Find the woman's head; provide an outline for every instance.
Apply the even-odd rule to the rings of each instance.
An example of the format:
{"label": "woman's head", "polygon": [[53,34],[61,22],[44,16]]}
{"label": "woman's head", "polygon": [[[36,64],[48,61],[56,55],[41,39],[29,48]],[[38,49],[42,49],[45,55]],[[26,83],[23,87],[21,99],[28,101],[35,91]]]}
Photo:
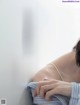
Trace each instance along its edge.
{"label": "woman's head", "polygon": [[76,56],[75,54],[76,59],[76,63],[79,67],[80,65],[80,40],[79,40],[74,48],[76,51]]}

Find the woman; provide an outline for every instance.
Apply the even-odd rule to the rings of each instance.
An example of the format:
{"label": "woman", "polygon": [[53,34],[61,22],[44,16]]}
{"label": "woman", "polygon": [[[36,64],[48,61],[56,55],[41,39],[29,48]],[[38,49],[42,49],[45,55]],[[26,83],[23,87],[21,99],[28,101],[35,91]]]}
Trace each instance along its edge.
{"label": "woman", "polygon": [[[79,40],[75,47],[74,47],[72,51],[67,54],[64,55],[52,62],[42,69],[33,77],[33,81],[37,81],[38,82],[37,87],[34,92],[35,97],[37,95],[39,95],[43,97],[47,100],[51,99],[50,98],[50,96],[52,96],[54,94],[60,94],[66,96],[71,96],[72,94],[73,98],[75,97],[72,92],[73,91],[72,88],[72,82],[73,82],[77,83],[74,87],[75,89],[73,90],[77,91],[75,90],[77,89],[78,91],[80,90],[80,88],[79,84],[78,84],[80,81],[80,66],[79,68],[80,64],[80,40]],[[41,81],[46,78],[47,78],[46,81]],[[78,94],[80,92],[75,93],[77,94],[76,97]],[[78,89],[77,88],[75,87],[78,87]],[[74,105],[76,105],[75,103]]]}

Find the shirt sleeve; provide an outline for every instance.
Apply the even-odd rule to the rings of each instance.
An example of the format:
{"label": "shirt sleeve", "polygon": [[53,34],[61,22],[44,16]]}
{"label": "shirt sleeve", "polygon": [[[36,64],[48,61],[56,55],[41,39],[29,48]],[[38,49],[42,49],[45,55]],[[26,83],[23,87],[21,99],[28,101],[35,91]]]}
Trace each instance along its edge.
{"label": "shirt sleeve", "polygon": [[70,99],[69,104],[70,105],[78,105],[78,103],[80,99],[80,84],[78,83],[72,82],[71,86],[72,84],[72,90]]}
{"label": "shirt sleeve", "polygon": [[27,88],[29,88],[31,92],[30,92],[33,100],[31,101],[33,101],[33,105],[69,105],[69,98],[65,96],[59,95],[54,95],[50,97],[51,99],[51,101],[48,101],[46,100],[42,97],[40,95],[34,96],[34,92],[33,94],[35,87],[36,89],[37,82],[30,82],[27,86]]}

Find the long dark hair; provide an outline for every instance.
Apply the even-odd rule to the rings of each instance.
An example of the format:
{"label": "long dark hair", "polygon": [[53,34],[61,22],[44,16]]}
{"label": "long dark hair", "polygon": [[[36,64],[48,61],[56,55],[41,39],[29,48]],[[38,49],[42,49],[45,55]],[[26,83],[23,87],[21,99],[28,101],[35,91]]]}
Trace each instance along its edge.
{"label": "long dark hair", "polygon": [[79,40],[76,45],[75,45],[73,49],[76,51],[76,56],[75,54],[76,59],[76,63],[79,67],[80,65],[80,40]]}

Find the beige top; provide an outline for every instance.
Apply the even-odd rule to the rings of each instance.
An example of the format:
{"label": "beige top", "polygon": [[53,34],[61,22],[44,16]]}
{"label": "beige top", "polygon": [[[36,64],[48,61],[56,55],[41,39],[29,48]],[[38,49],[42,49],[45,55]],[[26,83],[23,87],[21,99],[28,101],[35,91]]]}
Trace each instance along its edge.
{"label": "beige top", "polygon": [[53,61],[48,64],[46,64],[48,65],[44,67],[40,70],[38,70],[40,71],[36,73],[33,78],[34,81],[40,81],[44,79],[46,77],[48,77],[50,79],[56,79],[69,82],[80,82],[80,66],[79,68],[76,64],[75,56],[75,52],[70,52]]}
{"label": "beige top", "polygon": [[62,81],[63,81],[63,78],[60,72],[55,64],[53,63],[52,65],[54,66],[56,70]]}

